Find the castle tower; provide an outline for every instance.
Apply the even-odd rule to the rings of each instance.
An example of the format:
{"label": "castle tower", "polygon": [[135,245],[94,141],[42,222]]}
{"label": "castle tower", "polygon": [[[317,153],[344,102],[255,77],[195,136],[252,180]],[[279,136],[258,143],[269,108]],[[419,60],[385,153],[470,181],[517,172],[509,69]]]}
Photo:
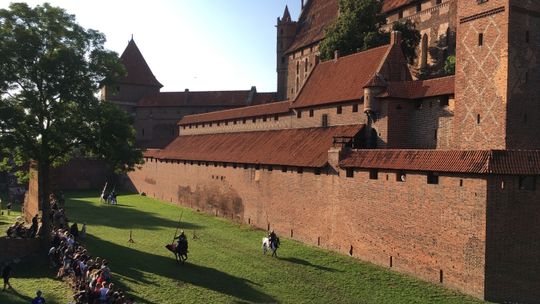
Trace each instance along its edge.
{"label": "castle tower", "polygon": [[454,138],[456,149],[540,149],[540,137],[534,132],[540,125],[540,105],[537,99],[540,95],[540,72],[538,66],[540,35],[537,30],[540,24],[540,2],[529,0],[479,0],[475,1],[458,1],[457,53],[455,93],[458,102],[455,112],[455,129]]}
{"label": "castle tower", "polygon": [[144,96],[150,94],[159,93],[162,84],[156,79],[136,44],[132,38],[120,58],[126,70],[126,75],[120,80],[115,88],[103,87],[101,91],[101,97],[102,99],[116,104],[129,113],[133,115],[138,101]]}
{"label": "castle tower", "polygon": [[297,22],[293,22],[287,6],[286,5],[283,17],[277,19],[277,44],[276,48],[277,52],[277,72],[278,76],[277,93],[278,100],[285,100],[287,95],[288,71],[288,59],[286,53],[287,50],[291,45],[296,34]]}

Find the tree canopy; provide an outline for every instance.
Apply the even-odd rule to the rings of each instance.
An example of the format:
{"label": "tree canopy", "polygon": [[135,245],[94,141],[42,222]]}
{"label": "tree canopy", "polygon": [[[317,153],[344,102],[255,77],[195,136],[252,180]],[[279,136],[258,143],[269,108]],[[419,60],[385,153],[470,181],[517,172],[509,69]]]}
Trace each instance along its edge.
{"label": "tree canopy", "polygon": [[[334,51],[339,50],[342,55],[346,55],[383,45],[388,43],[390,39],[390,34],[381,30],[386,21],[385,16],[380,13],[382,8],[382,1],[374,0],[340,0],[340,14],[335,23],[326,30],[325,39],[322,41],[320,49],[322,60],[328,60],[334,57]],[[420,35],[412,22],[408,21],[401,23],[393,23],[392,30],[397,30],[402,32],[402,49],[409,62],[412,62],[416,56],[416,48],[420,41]]]}
{"label": "tree canopy", "polygon": [[[77,24],[74,16],[46,3],[32,8],[24,3],[12,3],[9,8],[0,10],[0,146],[5,154],[18,165],[33,160],[37,162],[41,175],[47,176],[50,168],[64,163],[76,153],[106,160],[118,171],[129,170],[142,161],[142,153],[134,147],[135,135],[128,116],[113,105],[99,101],[97,94],[101,86],[113,84],[125,72],[117,54],[104,48],[105,36],[98,31],[84,28]],[[40,189],[48,190],[48,179],[40,179]]]}

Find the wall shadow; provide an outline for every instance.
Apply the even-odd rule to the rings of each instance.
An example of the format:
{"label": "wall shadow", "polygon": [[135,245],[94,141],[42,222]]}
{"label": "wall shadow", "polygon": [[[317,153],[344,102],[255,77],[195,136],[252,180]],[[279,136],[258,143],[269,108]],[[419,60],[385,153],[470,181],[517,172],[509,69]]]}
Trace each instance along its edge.
{"label": "wall shadow", "polygon": [[[189,262],[183,265],[176,263],[172,254],[168,257],[147,253],[131,248],[112,243],[108,241],[98,238],[89,234],[85,242],[89,251],[95,256],[106,256],[111,263],[111,269],[113,273],[113,282],[115,277],[122,277],[131,281],[157,286],[156,283],[148,280],[146,273],[152,273],[177,281],[179,286],[183,284],[190,284],[215,291],[216,292],[237,298],[241,301],[263,303],[277,302],[272,296],[264,293],[254,288],[253,285],[258,286],[258,284],[249,280],[234,276],[216,269],[190,263]],[[127,286],[121,285],[127,292],[133,292]]]}
{"label": "wall shadow", "polygon": [[[134,207],[122,204],[115,205],[101,204],[97,205],[80,199],[72,198],[66,198],[66,204],[67,214],[70,222],[85,223],[91,226],[95,225],[113,227],[123,229],[136,229],[155,230],[161,227],[177,227],[178,223],[174,221],[161,217],[157,214],[146,211],[141,211]],[[182,229],[199,229],[203,228],[202,226],[184,221],[182,221]]]}

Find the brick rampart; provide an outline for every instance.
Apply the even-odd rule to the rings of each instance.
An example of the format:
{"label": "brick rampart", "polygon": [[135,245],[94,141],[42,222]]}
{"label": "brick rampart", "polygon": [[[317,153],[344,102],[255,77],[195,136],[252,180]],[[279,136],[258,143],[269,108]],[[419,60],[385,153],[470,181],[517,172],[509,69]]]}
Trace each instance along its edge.
{"label": "brick rampart", "polygon": [[298,173],[298,169],[289,167],[285,173],[280,167],[273,167],[271,172],[264,165],[261,169],[226,166],[203,165],[163,162],[153,160],[129,175],[135,189],[152,197],[179,204],[265,229],[274,229],[281,235],[333,250],[438,283],[480,297],[484,297],[484,272],[486,228],[486,204],[487,182],[485,177],[446,175],[439,176],[439,185],[427,184],[426,174],[421,172],[408,172],[405,182],[398,182],[396,171],[379,171],[377,180],[369,179],[369,171],[356,171],[353,178],[348,178],[344,171],[323,170],[321,175],[316,175],[313,170],[303,168],[303,173]]}
{"label": "brick rampart", "polygon": [[40,239],[15,239],[3,237],[0,237],[0,263],[11,260],[16,259],[21,259],[37,252],[41,247],[42,243]]}

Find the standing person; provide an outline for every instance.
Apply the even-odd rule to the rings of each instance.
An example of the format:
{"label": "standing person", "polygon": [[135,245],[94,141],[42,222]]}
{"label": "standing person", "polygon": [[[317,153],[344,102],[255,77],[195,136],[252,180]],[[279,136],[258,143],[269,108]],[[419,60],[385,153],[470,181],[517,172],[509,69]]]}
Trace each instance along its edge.
{"label": "standing person", "polygon": [[12,206],[11,202],[8,202],[6,206],[7,208],[7,215],[10,215],[11,208]]}
{"label": "standing person", "polygon": [[81,230],[79,235],[81,239],[84,239],[86,236],[86,223],[83,223]]}
{"label": "standing person", "polygon": [[77,240],[79,236],[79,232],[77,223],[75,222],[71,225],[70,230],[71,235],[73,235],[74,239]]}
{"label": "standing person", "polygon": [[31,304],[45,304],[46,302],[44,298],[42,297],[42,293],[39,289],[36,293],[36,297],[32,300]]}
{"label": "standing person", "polygon": [[32,224],[30,228],[30,237],[33,238],[36,236],[38,228],[38,215],[36,214],[32,219]]}
{"label": "standing person", "polygon": [[13,270],[9,264],[10,263],[6,263],[2,270],[2,275],[4,286],[3,285],[3,290],[6,290],[6,287],[9,287],[9,289],[12,289],[12,287],[10,284],[9,280],[12,274]]}

